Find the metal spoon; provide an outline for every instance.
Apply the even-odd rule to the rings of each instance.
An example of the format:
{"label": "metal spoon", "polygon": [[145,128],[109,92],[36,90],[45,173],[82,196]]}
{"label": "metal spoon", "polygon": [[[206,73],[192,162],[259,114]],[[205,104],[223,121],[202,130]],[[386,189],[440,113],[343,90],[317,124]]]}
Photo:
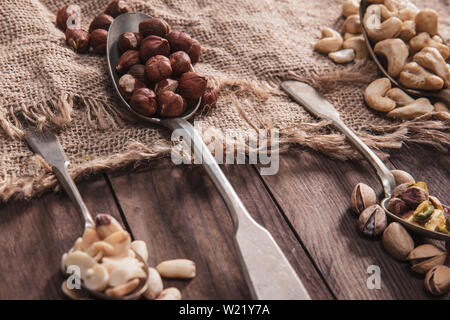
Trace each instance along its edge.
{"label": "metal spoon", "polygon": [[[57,178],[69,196],[84,220],[84,230],[92,228],[95,228],[95,223],[76,186],[69,174],[67,168],[69,162],[65,155],[61,145],[58,140],[56,135],[50,132],[41,132],[31,129],[26,132],[26,139],[33,151],[42,156],[51,167]],[[120,298],[116,298],[108,296],[103,293],[87,288],[81,283],[83,289],[96,298],[105,299],[136,300],[144,293],[147,288],[148,272],[148,267],[146,261],[135,251],[136,256],[140,261],[144,263],[146,278],[140,280],[139,286],[131,293]]]}
{"label": "metal spoon", "polygon": [[370,55],[375,63],[379,69],[391,82],[393,84],[401,89],[410,95],[416,97],[424,97],[434,98],[440,100],[444,102],[448,105],[450,104],[450,89],[442,89],[438,91],[416,90],[408,88],[404,86],[391,76],[390,76],[385,67],[381,62],[378,57],[375,53],[373,49],[373,45],[371,41],[368,36],[367,31],[364,25],[363,20],[366,11],[368,7],[373,4],[366,0],[361,0],[359,12],[360,19],[362,32]]}
{"label": "metal spoon", "polygon": [[140,22],[151,17],[141,13],[129,13],[118,16],[111,25],[108,33],[107,48],[107,55],[110,73],[115,87],[126,109],[138,119],[151,124],[160,125],[172,130],[182,129],[190,139],[195,154],[201,156],[203,166],[223,198],[231,214],[235,229],[234,240],[250,293],[254,299],[310,299],[309,295],[294,270],[269,232],[254,221],[246,209],[233,188],[225,176],[200,136],[187,120],[193,117],[199,106],[201,101],[192,109],[185,112],[182,116],[174,118],[166,118],[146,117],[134,111],[127,102],[121,96],[117,86],[120,77],[114,72],[120,56],[117,46],[118,37],[124,32],[138,32],[138,26]]}
{"label": "metal spoon", "polygon": [[446,241],[450,241],[450,236],[439,232],[429,230],[419,225],[407,221],[391,212],[387,209],[386,205],[392,196],[392,192],[396,185],[395,179],[391,172],[380,159],[351,129],[347,127],[341,119],[339,114],[332,104],[327,101],[324,97],[308,84],[298,81],[285,81],[281,84],[281,88],[287,92],[290,97],[303,106],[310,112],[317,117],[331,121],[335,127],[341,131],[345,135],[348,140],[360,153],[369,163],[375,171],[383,187],[385,195],[384,199],[381,201],[381,205],[387,213],[390,218],[402,224],[407,228],[423,235],[427,237]]}

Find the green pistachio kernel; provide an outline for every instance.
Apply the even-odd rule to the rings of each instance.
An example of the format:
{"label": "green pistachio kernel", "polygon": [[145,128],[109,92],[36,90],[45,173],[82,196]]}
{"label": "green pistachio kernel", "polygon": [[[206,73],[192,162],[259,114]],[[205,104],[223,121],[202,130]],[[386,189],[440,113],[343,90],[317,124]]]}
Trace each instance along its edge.
{"label": "green pistachio kernel", "polygon": [[417,207],[414,213],[414,217],[416,221],[421,222],[425,222],[432,214],[435,208],[434,207],[430,201],[424,201]]}

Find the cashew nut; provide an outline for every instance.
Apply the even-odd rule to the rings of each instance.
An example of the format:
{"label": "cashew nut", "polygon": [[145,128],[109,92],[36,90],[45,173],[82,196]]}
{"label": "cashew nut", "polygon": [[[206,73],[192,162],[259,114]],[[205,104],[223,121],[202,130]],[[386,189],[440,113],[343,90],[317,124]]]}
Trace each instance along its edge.
{"label": "cashew nut", "polygon": [[348,49],[353,49],[355,52],[355,59],[364,59],[368,57],[368,51],[367,46],[365,42],[364,37],[361,35],[356,37],[352,37],[344,41],[343,46],[343,48]]}
{"label": "cashew nut", "polygon": [[158,300],[180,300],[181,298],[181,293],[178,289],[174,287],[170,287],[163,290],[160,295],[155,299]]}
{"label": "cashew nut", "polygon": [[424,98],[420,98],[407,105],[393,110],[386,114],[389,117],[399,119],[413,119],[419,116],[432,112],[434,108],[428,99]]}
{"label": "cashew nut", "polygon": [[355,53],[353,49],[345,49],[337,51],[328,53],[328,57],[336,63],[347,63],[353,61],[355,57]]}
{"label": "cashew nut", "polygon": [[397,17],[404,21],[410,20],[414,19],[415,16],[419,10],[411,1],[388,0],[384,0],[384,4],[389,10],[397,12]]}
{"label": "cashew nut", "polygon": [[145,242],[141,240],[136,240],[132,242],[131,243],[130,247],[145,261],[149,260],[148,259],[148,253],[147,246]]}
{"label": "cashew nut", "polygon": [[346,32],[344,35],[344,41],[354,37],[358,37],[360,35]]}
{"label": "cashew nut", "polygon": [[99,264],[97,264],[90,268],[86,271],[86,274],[84,280],[83,278],[85,286],[89,289],[98,291],[102,291],[107,287],[109,280],[109,275],[107,270],[104,265]]}
{"label": "cashew nut", "polygon": [[415,62],[411,62],[406,64],[400,75],[399,82],[406,87],[414,89],[433,90],[437,90],[441,89],[444,85],[444,81],[439,77],[425,70],[425,69]]}
{"label": "cashew nut", "polygon": [[416,35],[415,26],[414,22],[411,20],[407,20],[402,23],[402,27],[400,32],[399,37],[400,38],[406,42],[407,42]]}
{"label": "cashew nut", "polygon": [[419,51],[426,47],[433,47],[438,49],[442,56],[445,60],[449,57],[450,51],[449,47],[446,45],[438,41],[435,37],[431,38],[431,37],[428,33],[424,32],[422,32],[416,36],[411,39],[409,43],[411,52],[414,53]]}
{"label": "cashew nut", "polygon": [[111,244],[104,241],[97,241],[89,247],[86,251],[87,255],[88,254],[95,259],[93,260],[99,261],[105,256],[110,256],[114,255],[115,251],[115,249]]}
{"label": "cashew nut", "polygon": [[437,112],[442,112],[449,113],[450,111],[450,110],[447,105],[442,102],[436,102],[434,106],[435,106],[434,110]]}
{"label": "cashew nut", "polygon": [[448,122],[450,121],[450,110],[448,106],[442,102],[436,102],[434,106],[434,111],[438,113],[434,116],[440,120]]}
{"label": "cashew nut", "polygon": [[447,88],[450,82],[450,70],[449,66],[445,61],[438,50],[438,49],[431,47],[426,47],[418,53],[414,55],[413,60],[423,67],[431,71],[438,76],[444,80],[444,84]]}
{"label": "cashew nut", "polygon": [[95,229],[89,228],[84,231],[84,232],[80,246],[81,251],[85,251],[95,242],[100,241],[100,240]]}
{"label": "cashew nut", "polygon": [[96,225],[96,229],[97,233],[101,240],[116,232],[124,230],[123,229],[119,222],[113,217],[111,215],[105,214],[98,214],[95,219]]}
{"label": "cashew nut", "polygon": [[[109,285],[114,287],[120,285],[127,283],[130,280],[136,278],[145,278],[146,274],[142,267],[139,263],[128,263],[126,264],[122,264],[114,269],[110,274],[109,279]],[[138,260],[133,259],[136,261]]]}
{"label": "cashew nut", "polygon": [[195,277],[196,273],[196,267],[194,262],[190,260],[186,259],[175,259],[173,260],[169,260],[161,262],[156,268],[160,274],[162,276],[166,278],[177,278],[190,279]]}
{"label": "cashew nut", "polygon": [[345,0],[342,7],[342,13],[345,17],[349,17],[347,16],[358,14],[359,10],[359,1],[357,0]]}
{"label": "cashew nut", "polygon": [[387,78],[381,78],[372,82],[366,89],[364,95],[366,103],[374,110],[384,112],[388,112],[394,109],[396,105],[393,100],[384,96],[391,87],[391,81]]}
{"label": "cashew nut", "polygon": [[104,241],[110,244],[114,247],[114,253],[111,255],[118,256],[122,256],[126,254],[128,254],[130,247],[131,242],[131,238],[128,232],[121,230],[123,231],[118,231],[110,235],[104,239]]}
{"label": "cashew nut", "polygon": [[86,253],[81,251],[75,251],[69,254],[68,254],[64,262],[66,269],[70,266],[77,266],[80,270],[80,274],[82,279],[84,279],[86,274],[86,271],[90,268],[97,264],[97,262],[90,256]]}
{"label": "cashew nut", "polygon": [[414,20],[416,25],[416,29],[418,33],[422,32],[426,32],[433,36],[434,35],[438,33],[439,21],[438,15],[437,12],[431,9],[421,9],[415,16]]}
{"label": "cashew nut", "polygon": [[391,38],[395,38],[401,31],[402,26],[402,22],[399,18],[395,17],[390,17],[383,21],[382,20],[384,12],[390,12],[381,8],[385,7],[381,5],[372,5],[368,7],[363,19],[363,23],[367,31],[368,35],[370,39],[376,42],[386,39]]}
{"label": "cashew nut", "polygon": [[416,101],[402,90],[398,88],[391,88],[386,94],[386,96],[396,102],[396,106],[404,106]]}
{"label": "cashew nut", "polygon": [[388,63],[388,73],[393,77],[398,76],[406,63],[409,53],[408,47],[406,45],[401,39],[388,39],[380,41],[376,44],[374,48],[374,52],[385,57]]}
{"label": "cashew nut", "polygon": [[322,36],[321,40],[320,40],[315,44],[314,49],[319,52],[328,54],[328,53],[332,52],[337,51],[341,49],[343,41],[341,35],[336,31],[330,28],[324,28],[321,32]]}
{"label": "cashew nut", "polygon": [[135,258],[129,257],[124,257],[120,258],[114,257],[104,257],[102,260],[102,264],[104,264],[110,274],[117,268],[119,268],[122,266],[126,266],[130,268],[131,269],[137,267],[141,267],[143,266],[142,262],[141,262]]}
{"label": "cashew nut", "polygon": [[151,300],[156,298],[160,295],[163,290],[163,283],[160,275],[157,270],[153,268],[149,268],[148,273],[148,282],[147,280],[148,285],[146,291],[143,293],[146,298]]}
{"label": "cashew nut", "polygon": [[136,289],[139,284],[139,279],[134,279],[126,283],[106,290],[105,293],[107,296],[116,297],[122,297],[126,295]]}
{"label": "cashew nut", "polygon": [[347,17],[343,25],[343,31],[341,32],[345,33],[346,32],[356,34],[361,34],[362,32],[361,26],[360,19],[359,15],[355,14],[356,15],[351,15]]}

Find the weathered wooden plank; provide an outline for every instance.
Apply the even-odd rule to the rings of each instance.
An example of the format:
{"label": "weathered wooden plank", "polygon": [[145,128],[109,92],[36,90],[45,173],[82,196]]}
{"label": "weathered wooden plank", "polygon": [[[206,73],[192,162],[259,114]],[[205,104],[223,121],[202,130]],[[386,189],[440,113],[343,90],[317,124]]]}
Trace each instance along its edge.
{"label": "weathered wooden plank", "polygon": [[[0,299],[59,299],[64,298],[60,290],[63,277],[60,271],[60,262],[62,254],[72,246],[75,240],[83,232],[83,224],[78,213],[65,193],[61,192],[56,194],[48,194],[39,199],[28,202],[15,202],[0,206]],[[104,178],[102,176],[90,181],[80,183],[80,191],[93,215],[100,213],[110,213],[121,221],[120,216],[112,196]]]}
{"label": "weathered wooden plank", "polygon": [[[198,273],[197,277],[191,281],[165,281],[165,286],[174,285],[181,288],[185,299],[249,299],[249,293],[239,266],[232,239],[232,224],[225,204],[202,168],[198,166],[173,166],[169,159],[152,162],[150,168],[143,171],[124,174],[115,174],[109,177],[124,214],[135,237],[146,241],[149,245],[150,265],[155,265],[164,259],[187,258],[196,261]],[[243,202],[256,220],[264,225],[272,234],[304,282],[312,297],[316,299],[332,298],[322,279],[320,278],[300,244],[292,233],[252,167],[242,166],[223,166],[225,173],[241,197]]]}
{"label": "weathered wooden plank", "polygon": [[[373,187],[381,195],[382,189],[374,173],[365,162],[343,162],[328,158],[315,152],[295,149],[280,157],[280,172],[276,175],[262,177],[283,211],[297,232],[302,242],[322,273],[337,298],[342,299],[422,299],[430,297],[423,291],[423,279],[412,274],[408,265],[395,261],[385,253],[380,242],[362,237],[357,230],[357,218],[349,209],[349,200],[353,186],[360,182],[364,182]],[[368,289],[366,282],[368,278],[367,269],[370,265],[378,265],[381,271],[381,290]],[[434,160],[418,155],[416,163],[412,162],[411,167],[417,168],[412,172],[418,172],[425,168],[417,163],[431,162]],[[428,181],[448,182],[448,178],[438,178],[434,172]],[[405,161],[404,157],[399,160]]]}

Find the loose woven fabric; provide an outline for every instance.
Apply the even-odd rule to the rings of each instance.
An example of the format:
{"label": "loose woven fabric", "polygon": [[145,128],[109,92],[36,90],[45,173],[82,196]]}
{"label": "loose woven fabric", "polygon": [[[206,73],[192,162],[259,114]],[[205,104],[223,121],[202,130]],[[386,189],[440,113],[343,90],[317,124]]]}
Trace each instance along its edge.
{"label": "loose woven fabric", "polygon": [[[342,136],[333,130],[327,122],[316,120],[278,89],[280,81],[288,77],[306,80],[316,86],[338,109],[347,125],[356,130],[366,143],[384,157],[407,140],[432,145],[445,152],[449,144],[449,123],[432,117],[401,122],[388,119],[382,114],[370,110],[363,101],[363,91],[368,83],[380,76],[372,62],[338,66],[312,49],[320,34],[320,28],[327,26],[340,30],[343,22],[341,15],[342,0],[326,1],[292,0],[201,0],[141,1],[128,1],[134,10],[167,20],[173,29],[186,31],[203,44],[203,54],[195,69],[209,76],[210,83],[218,90],[219,98],[216,108],[202,112],[195,118],[220,130],[233,129],[244,134],[250,129],[280,129],[282,145],[300,144],[341,159],[358,157]],[[59,7],[70,3],[66,0],[1,0],[0,13],[0,160],[0,200],[6,201],[12,198],[29,198],[57,185],[51,170],[40,157],[33,155],[23,140],[25,122],[41,128],[50,127],[58,129],[63,147],[71,161],[71,173],[75,178],[105,169],[114,169],[138,161],[168,154],[171,148],[170,133],[165,129],[134,122],[120,112],[121,106],[108,75],[106,58],[91,53],[82,55],[74,53],[65,43],[64,33],[55,27],[55,15]],[[420,7],[431,7],[440,13],[442,36],[448,40],[450,33],[450,9],[446,0],[428,0],[415,3]],[[74,0],[82,8],[82,25],[86,30],[95,15],[102,13],[109,0]]]}

